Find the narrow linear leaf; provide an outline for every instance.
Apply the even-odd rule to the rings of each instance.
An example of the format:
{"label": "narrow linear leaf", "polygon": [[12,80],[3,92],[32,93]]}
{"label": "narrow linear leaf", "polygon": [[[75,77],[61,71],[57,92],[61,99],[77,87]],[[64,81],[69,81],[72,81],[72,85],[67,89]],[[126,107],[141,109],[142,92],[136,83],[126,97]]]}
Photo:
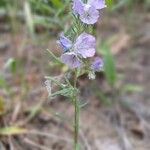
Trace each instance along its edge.
{"label": "narrow linear leaf", "polygon": [[108,82],[111,86],[115,86],[114,85],[117,79],[117,74],[114,60],[113,56],[109,47],[105,45],[105,46],[102,47],[102,52],[104,63],[104,71],[106,78]]}
{"label": "narrow linear leaf", "polygon": [[123,92],[142,92],[143,91],[143,87],[142,87],[138,85],[130,84],[128,84],[123,87]]}
{"label": "narrow linear leaf", "polygon": [[51,51],[47,49],[48,53],[50,56],[51,57],[56,61],[57,61],[57,62],[62,64],[62,63],[59,58],[55,56],[55,54],[51,52]]}
{"label": "narrow linear leaf", "polygon": [[76,91],[72,88],[66,88],[64,89],[63,89],[52,94],[49,96],[54,97],[60,95],[67,97],[72,97],[74,92]]}
{"label": "narrow linear leaf", "polygon": [[33,20],[31,8],[29,3],[27,2],[29,1],[25,1],[24,8],[24,10],[26,18],[26,23],[29,30],[32,35],[34,35],[34,21]]}
{"label": "narrow linear leaf", "polygon": [[3,114],[4,110],[4,100],[1,96],[0,98],[0,115]]}
{"label": "narrow linear leaf", "polygon": [[5,68],[11,69],[9,70],[13,73],[16,73],[17,67],[17,62],[15,58],[9,58],[5,64]]}
{"label": "narrow linear leaf", "polygon": [[0,73],[0,87],[2,88],[6,87],[6,81],[2,75]]}
{"label": "narrow linear leaf", "polygon": [[53,82],[57,85],[61,87],[62,88],[66,87],[66,85],[59,82],[57,78],[56,77],[46,76],[45,75],[45,79],[49,80]]}
{"label": "narrow linear leaf", "polygon": [[13,126],[8,127],[0,128],[0,135],[15,135],[27,133],[27,129]]}

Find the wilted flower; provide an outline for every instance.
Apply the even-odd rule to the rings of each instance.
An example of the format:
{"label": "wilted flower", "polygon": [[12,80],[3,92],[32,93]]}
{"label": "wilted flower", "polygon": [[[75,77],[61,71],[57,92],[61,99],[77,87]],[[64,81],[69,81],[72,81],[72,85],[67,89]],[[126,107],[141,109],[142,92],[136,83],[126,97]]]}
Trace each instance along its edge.
{"label": "wilted flower", "polygon": [[91,68],[94,72],[99,71],[102,69],[103,65],[103,61],[100,57],[96,57],[92,63],[91,66]]}
{"label": "wilted flower", "polygon": [[95,37],[87,33],[83,32],[83,33],[79,35],[79,36],[73,44],[71,44],[71,47],[69,44],[72,43],[68,38],[64,37],[65,38],[62,38],[66,40],[62,40],[58,42],[61,43],[62,47],[68,48],[68,44],[70,46],[70,48],[66,53],[66,51],[62,54],[61,58],[62,62],[66,64],[67,65],[72,68],[76,68],[80,66],[82,61],[80,60],[83,58],[93,57],[95,55],[95,51],[96,41]]}
{"label": "wilted flower", "polygon": [[95,58],[91,65],[91,69],[90,67],[91,70],[89,70],[88,75],[89,79],[93,79],[91,80],[95,79],[96,75],[95,72],[100,71],[102,69],[103,65],[103,60],[99,57],[95,57]]}
{"label": "wilted flower", "polygon": [[88,75],[89,79],[94,80],[96,77],[95,72],[93,71],[89,71]]}
{"label": "wilted flower", "polygon": [[73,10],[76,16],[76,14],[78,14],[82,22],[88,24],[92,24],[96,23],[99,17],[99,13],[98,9],[99,10],[106,7],[105,2],[105,0],[88,0],[87,4],[84,3],[80,0],[74,0],[73,3]]}
{"label": "wilted flower", "polygon": [[46,80],[45,83],[45,85],[49,95],[51,95],[52,88],[51,85],[51,81],[50,80]]}

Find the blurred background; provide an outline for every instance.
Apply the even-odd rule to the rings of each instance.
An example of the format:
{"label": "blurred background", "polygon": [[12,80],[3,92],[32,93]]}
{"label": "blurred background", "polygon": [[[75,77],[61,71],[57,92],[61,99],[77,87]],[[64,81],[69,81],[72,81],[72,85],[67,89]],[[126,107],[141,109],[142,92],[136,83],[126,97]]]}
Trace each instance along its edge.
{"label": "blurred background", "polygon": [[[61,51],[56,42],[60,33],[68,28],[71,23],[70,0],[0,0],[0,150],[72,150],[72,144],[73,128],[72,123],[74,110],[69,100],[62,96],[58,96],[50,102],[46,88],[45,81],[45,76],[59,76],[64,73],[68,68],[55,62],[46,50],[47,49],[51,50],[56,56],[60,57]],[[80,135],[81,149],[84,150],[150,150],[150,100],[150,68],[150,0],[107,0],[108,7],[101,12],[101,16],[96,26],[97,42],[97,54],[103,57],[105,63],[104,68],[104,72],[98,73],[96,80],[90,81],[86,75],[81,76],[78,82],[78,86],[81,92],[80,97],[82,106],[81,115]],[[53,87],[52,90],[56,91],[58,87]]]}

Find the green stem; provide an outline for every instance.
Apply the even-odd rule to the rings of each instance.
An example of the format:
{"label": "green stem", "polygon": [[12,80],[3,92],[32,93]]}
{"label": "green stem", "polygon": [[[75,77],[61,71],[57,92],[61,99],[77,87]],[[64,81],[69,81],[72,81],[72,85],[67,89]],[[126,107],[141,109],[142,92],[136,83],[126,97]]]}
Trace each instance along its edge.
{"label": "green stem", "polygon": [[78,135],[79,137],[78,133],[79,135],[79,114],[80,112],[79,101],[76,97],[74,100],[75,100],[75,104],[74,105],[75,109],[74,122],[74,142],[75,148],[73,149],[78,150],[79,150]]}
{"label": "green stem", "polygon": [[[79,101],[77,97],[77,93],[75,93],[73,98],[74,100],[74,111],[75,109],[74,116],[74,150],[79,150],[79,145],[78,141],[79,133],[79,128],[80,114],[80,108]],[[75,70],[74,83],[74,88],[76,88],[77,80],[77,70]]]}

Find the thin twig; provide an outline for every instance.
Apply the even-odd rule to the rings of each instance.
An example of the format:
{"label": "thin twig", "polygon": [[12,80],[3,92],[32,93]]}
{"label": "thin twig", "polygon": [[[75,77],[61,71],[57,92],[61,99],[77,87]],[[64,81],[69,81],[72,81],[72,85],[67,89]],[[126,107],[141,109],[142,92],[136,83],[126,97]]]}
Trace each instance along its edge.
{"label": "thin twig", "polygon": [[125,150],[133,150],[132,145],[128,138],[126,133],[125,132],[123,127],[116,127],[116,129],[120,138],[121,142],[122,149]]}
{"label": "thin twig", "polygon": [[8,137],[9,141],[9,146],[10,150],[15,150],[14,147],[12,140],[12,137],[10,136]]}
{"label": "thin twig", "polygon": [[40,132],[35,130],[33,130],[27,133],[28,134],[37,135],[42,136],[49,137],[47,138],[52,138],[62,141],[69,143],[67,144],[71,143],[71,145],[73,141],[65,137],[61,137],[57,135],[55,135],[51,133]]}
{"label": "thin twig", "polygon": [[58,62],[61,64],[62,64],[62,63],[58,57],[56,56],[55,55],[55,54],[51,52],[51,51],[47,49],[47,51],[51,57],[52,57]]}
{"label": "thin twig", "polygon": [[86,150],[92,150],[92,149],[89,144],[87,139],[84,134],[82,130],[80,128],[80,132],[79,133],[81,138],[82,138],[86,148]]}
{"label": "thin twig", "polygon": [[1,141],[0,142],[0,150],[6,150],[6,149]]}
{"label": "thin twig", "polygon": [[43,146],[42,146],[32,141],[28,138],[26,138],[25,137],[24,142],[33,146],[42,150],[53,150],[47,147]]}

